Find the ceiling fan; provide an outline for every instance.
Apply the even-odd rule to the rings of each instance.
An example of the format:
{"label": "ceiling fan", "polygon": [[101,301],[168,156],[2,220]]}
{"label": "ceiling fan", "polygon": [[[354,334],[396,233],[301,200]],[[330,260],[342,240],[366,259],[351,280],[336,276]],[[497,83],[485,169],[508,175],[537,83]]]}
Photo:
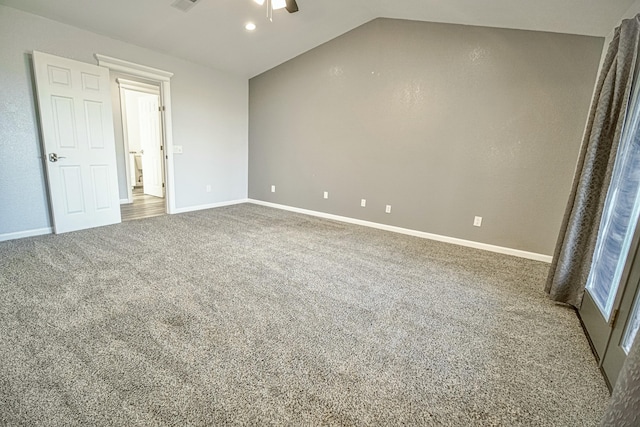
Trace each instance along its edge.
{"label": "ceiling fan", "polygon": [[[290,13],[294,13],[299,11],[299,9],[296,0],[266,0],[267,6],[267,17],[272,21],[272,16],[273,10],[276,10],[284,8]],[[265,0],[255,0],[253,1],[262,6],[265,2]]]}
{"label": "ceiling fan", "polygon": [[299,11],[299,9],[296,0],[285,0],[286,4],[285,9],[290,13],[294,13]]}
{"label": "ceiling fan", "polygon": [[[284,8],[290,13],[298,12],[298,6],[296,0],[266,0],[267,4],[267,16],[271,18],[272,11]],[[185,12],[186,12],[201,0],[175,0],[172,5],[174,7]],[[254,0],[257,4],[262,5],[265,3],[265,0]]]}

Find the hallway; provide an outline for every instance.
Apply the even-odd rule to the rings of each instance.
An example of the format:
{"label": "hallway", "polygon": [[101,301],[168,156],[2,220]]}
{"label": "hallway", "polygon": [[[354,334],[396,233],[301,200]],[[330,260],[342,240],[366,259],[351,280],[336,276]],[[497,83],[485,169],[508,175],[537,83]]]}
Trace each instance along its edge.
{"label": "hallway", "polygon": [[144,194],[142,187],[133,188],[133,203],[125,204],[121,205],[121,213],[122,221],[132,220],[158,216],[166,214],[165,199],[149,195]]}

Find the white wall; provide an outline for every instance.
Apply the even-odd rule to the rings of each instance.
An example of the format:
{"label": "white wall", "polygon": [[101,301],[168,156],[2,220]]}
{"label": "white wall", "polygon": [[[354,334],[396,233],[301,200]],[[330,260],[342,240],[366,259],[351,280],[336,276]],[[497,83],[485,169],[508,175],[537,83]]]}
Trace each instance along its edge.
{"label": "white wall", "polygon": [[[0,5],[0,236],[28,234],[32,230],[40,230],[51,227],[35,106],[32,78],[31,51],[36,50],[89,63],[97,63],[93,55],[97,53],[173,72],[171,83],[172,95],[174,144],[183,146],[184,154],[176,155],[174,164],[175,176],[176,208],[181,209],[247,198],[247,171],[248,83],[246,78],[230,74],[73,27]],[[204,189],[208,183],[213,187],[209,194]],[[119,166],[124,166],[124,158],[118,158]]]}

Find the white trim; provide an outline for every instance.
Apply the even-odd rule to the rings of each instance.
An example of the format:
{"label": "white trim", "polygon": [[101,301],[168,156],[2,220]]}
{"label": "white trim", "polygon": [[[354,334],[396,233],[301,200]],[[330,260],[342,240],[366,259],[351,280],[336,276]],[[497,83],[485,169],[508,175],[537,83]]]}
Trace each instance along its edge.
{"label": "white trim", "polygon": [[125,199],[120,199],[120,203],[121,205],[124,204],[128,204],[133,203],[133,200],[131,199],[123,198]]}
{"label": "white trim", "polygon": [[113,70],[135,75],[141,77],[145,77],[153,80],[168,81],[173,75],[173,73],[166,71],[119,59],[99,54],[94,55],[97,60],[99,65]]}
{"label": "white trim", "polygon": [[552,261],[552,256],[546,255],[493,245],[440,235],[399,227],[331,214],[299,208],[252,199],[248,199],[249,203],[275,208],[337,221],[364,226],[387,231],[448,243],[519,257],[549,263]]}
{"label": "white trim", "polygon": [[167,213],[170,214],[176,213],[175,194],[174,160],[173,145],[172,116],[170,82],[162,82],[160,99],[164,107],[163,116],[164,128],[165,172],[165,181],[166,185],[165,192],[167,207]]}
{"label": "white trim", "polygon": [[173,213],[177,214],[195,211],[215,208],[246,203],[249,202],[249,199],[238,199],[229,201],[213,203],[209,204],[193,206],[182,208],[177,208]]}
{"label": "white trim", "polygon": [[131,163],[130,159],[131,155],[129,147],[129,130],[128,125],[127,104],[125,94],[125,88],[119,85],[120,113],[122,125],[123,147],[125,166],[125,173],[127,193],[127,203],[131,203],[133,199],[131,177]]}
{"label": "white trim", "polygon": [[138,92],[142,92],[160,96],[160,87],[158,86],[134,81],[121,78],[116,78],[116,82],[117,82],[120,88],[122,88]]}
{"label": "white trim", "polygon": [[173,75],[173,73],[118,59],[98,54],[95,54],[99,66],[107,67],[111,70],[125,73],[133,76],[158,82],[160,85],[160,97],[163,108],[164,106],[163,117],[164,128],[165,172],[165,188],[166,210],[168,214],[176,214],[175,195],[174,160],[173,147],[172,118],[170,79]]}
{"label": "white trim", "polygon": [[46,227],[48,228],[43,228],[23,231],[10,233],[0,234],[0,241],[5,241],[24,238],[29,237],[44,235],[53,233],[53,229],[50,227]]}

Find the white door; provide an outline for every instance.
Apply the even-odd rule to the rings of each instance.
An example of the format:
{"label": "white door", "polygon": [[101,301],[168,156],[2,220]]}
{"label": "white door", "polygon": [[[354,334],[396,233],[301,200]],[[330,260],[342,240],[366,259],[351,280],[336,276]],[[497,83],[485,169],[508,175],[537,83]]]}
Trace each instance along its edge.
{"label": "white door", "polygon": [[140,130],[140,139],[142,151],[143,191],[146,194],[158,197],[164,197],[164,173],[163,169],[161,127],[159,107],[159,96],[148,94],[140,97],[138,101]]}
{"label": "white door", "polygon": [[40,120],[53,221],[54,233],[60,233],[121,222],[120,212],[109,76],[109,69],[34,51],[33,58]]}

